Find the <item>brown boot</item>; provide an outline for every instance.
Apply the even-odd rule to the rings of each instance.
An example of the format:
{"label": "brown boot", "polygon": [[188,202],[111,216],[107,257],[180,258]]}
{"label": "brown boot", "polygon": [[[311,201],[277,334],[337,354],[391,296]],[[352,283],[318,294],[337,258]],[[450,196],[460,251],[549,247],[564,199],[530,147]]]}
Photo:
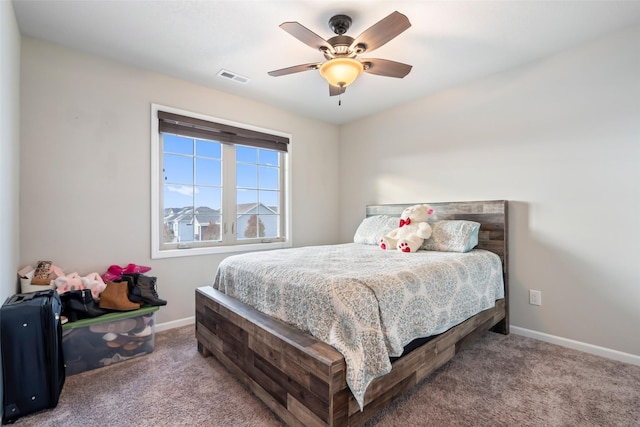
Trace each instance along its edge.
{"label": "brown boot", "polygon": [[107,309],[121,311],[126,311],[135,310],[140,308],[140,304],[131,302],[128,298],[128,287],[126,282],[111,282],[107,281],[105,290],[100,295],[99,307]]}

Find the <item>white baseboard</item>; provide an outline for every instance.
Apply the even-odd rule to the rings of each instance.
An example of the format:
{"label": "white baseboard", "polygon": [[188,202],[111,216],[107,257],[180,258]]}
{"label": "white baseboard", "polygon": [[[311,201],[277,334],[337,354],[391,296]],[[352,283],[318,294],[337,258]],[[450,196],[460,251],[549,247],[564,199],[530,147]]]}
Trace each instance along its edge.
{"label": "white baseboard", "polygon": [[640,356],[622,352],[615,350],[594,345],[573,340],[515,326],[510,325],[510,331],[515,334],[543,341],[569,348],[607,358],[631,364],[640,366]]}
{"label": "white baseboard", "polygon": [[195,323],[195,316],[190,317],[173,321],[161,323],[156,324],[155,332],[159,332],[188,325]]}

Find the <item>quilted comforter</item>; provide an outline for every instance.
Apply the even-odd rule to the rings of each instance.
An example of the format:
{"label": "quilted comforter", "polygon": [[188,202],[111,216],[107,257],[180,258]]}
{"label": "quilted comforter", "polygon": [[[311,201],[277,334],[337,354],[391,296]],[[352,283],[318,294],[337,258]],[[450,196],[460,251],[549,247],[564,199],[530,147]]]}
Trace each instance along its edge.
{"label": "quilted comforter", "polygon": [[245,254],[228,257],[219,265],[213,287],[263,312],[298,328],[335,347],[345,358],[347,369],[347,383],[362,409],[366,389],[372,380],[391,371],[390,357],[400,356],[405,345],[417,338],[438,334],[476,314],[495,305],[496,300],[504,297],[501,259],[492,252],[476,249],[466,253],[422,251],[407,254],[396,251],[382,251],[376,246],[349,243],[338,245],[306,247]]}

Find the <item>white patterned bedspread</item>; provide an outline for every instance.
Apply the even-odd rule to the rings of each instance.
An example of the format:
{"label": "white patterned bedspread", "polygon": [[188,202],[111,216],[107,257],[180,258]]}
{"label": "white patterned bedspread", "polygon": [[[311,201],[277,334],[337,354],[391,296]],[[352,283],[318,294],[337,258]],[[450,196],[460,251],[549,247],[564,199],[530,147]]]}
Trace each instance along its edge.
{"label": "white patterned bedspread", "polygon": [[420,251],[408,254],[395,251],[384,251],[375,246],[351,243],[338,245],[295,248],[244,254],[229,257],[219,264],[213,287],[265,313],[290,324],[333,346],[344,355],[347,367],[347,382],[361,409],[366,388],[373,379],[391,371],[390,356],[400,356],[404,346],[414,339],[440,333],[476,314],[495,305],[495,300],[503,298],[504,292],[501,261],[497,255],[488,251],[475,249],[467,253]]}

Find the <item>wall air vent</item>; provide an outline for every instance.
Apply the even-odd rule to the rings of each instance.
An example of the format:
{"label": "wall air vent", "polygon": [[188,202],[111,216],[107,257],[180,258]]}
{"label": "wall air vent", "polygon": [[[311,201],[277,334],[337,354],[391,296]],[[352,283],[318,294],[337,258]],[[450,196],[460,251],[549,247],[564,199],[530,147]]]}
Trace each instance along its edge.
{"label": "wall air vent", "polygon": [[221,69],[217,74],[217,76],[222,77],[222,78],[234,81],[238,83],[244,84],[249,83],[250,79],[244,76],[231,72],[227,70]]}

